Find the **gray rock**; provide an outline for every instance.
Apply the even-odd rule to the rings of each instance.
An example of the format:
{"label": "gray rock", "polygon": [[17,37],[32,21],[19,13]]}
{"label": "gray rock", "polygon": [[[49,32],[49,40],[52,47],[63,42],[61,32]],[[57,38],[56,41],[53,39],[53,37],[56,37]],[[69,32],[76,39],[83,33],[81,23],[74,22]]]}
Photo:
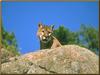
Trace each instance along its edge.
{"label": "gray rock", "polygon": [[9,74],[23,74],[27,73],[29,69],[32,65],[32,63],[28,61],[22,60],[20,61],[15,61],[4,63],[0,66],[2,66],[1,71],[2,74],[6,74],[4,73]]}
{"label": "gray rock", "polygon": [[7,50],[3,48],[1,50],[1,63],[9,62],[10,61],[9,58],[14,57],[14,54]]}
{"label": "gray rock", "polygon": [[1,69],[1,73],[4,74],[98,74],[99,72],[99,57],[95,54],[89,50],[85,48],[75,45],[66,45],[64,46],[52,49],[48,49],[40,50],[37,52],[33,52],[22,55],[17,58],[17,60],[15,60],[1,64],[2,68]]}

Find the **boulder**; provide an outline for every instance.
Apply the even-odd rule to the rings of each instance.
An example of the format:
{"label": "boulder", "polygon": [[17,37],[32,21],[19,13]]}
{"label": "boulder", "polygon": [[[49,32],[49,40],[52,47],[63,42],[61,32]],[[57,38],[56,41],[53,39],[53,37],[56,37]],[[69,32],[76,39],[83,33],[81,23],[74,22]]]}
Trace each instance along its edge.
{"label": "boulder", "polygon": [[[64,46],[52,49],[49,49],[39,50],[36,52],[31,52],[17,57],[12,58],[14,59],[8,62],[4,63],[1,64],[2,69],[1,67],[1,73],[4,74],[98,74],[99,72],[99,57],[95,54],[89,50],[85,48],[81,47],[77,45],[66,45]],[[15,59],[16,58],[16,61]]]}
{"label": "boulder", "polygon": [[1,63],[9,62],[10,60],[10,58],[15,56],[12,52],[7,50],[8,49],[2,48],[1,51],[1,57],[0,55],[1,59]]}

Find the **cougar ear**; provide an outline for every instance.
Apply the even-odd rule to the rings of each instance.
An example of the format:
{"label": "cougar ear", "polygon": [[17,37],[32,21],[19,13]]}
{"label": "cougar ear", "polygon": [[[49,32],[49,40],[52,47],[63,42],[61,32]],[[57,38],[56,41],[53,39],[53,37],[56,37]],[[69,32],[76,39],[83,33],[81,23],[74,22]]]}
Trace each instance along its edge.
{"label": "cougar ear", "polygon": [[54,25],[51,25],[51,29],[54,30]]}
{"label": "cougar ear", "polygon": [[39,23],[38,26],[40,28],[44,27],[43,26],[42,23]]}

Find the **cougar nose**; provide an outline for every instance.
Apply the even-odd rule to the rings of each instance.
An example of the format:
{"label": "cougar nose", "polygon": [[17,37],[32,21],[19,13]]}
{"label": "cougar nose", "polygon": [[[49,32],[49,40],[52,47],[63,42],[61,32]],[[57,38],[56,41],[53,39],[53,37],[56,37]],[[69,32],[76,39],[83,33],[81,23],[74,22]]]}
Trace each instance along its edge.
{"label": "cougar nose", "polygon": [[48,35],[46,32],[45,36],[47,37]]}
{"label": "cougar nose", "polygon": [[48,37],[50,36],[46,36],[46,39],[50,38]]}

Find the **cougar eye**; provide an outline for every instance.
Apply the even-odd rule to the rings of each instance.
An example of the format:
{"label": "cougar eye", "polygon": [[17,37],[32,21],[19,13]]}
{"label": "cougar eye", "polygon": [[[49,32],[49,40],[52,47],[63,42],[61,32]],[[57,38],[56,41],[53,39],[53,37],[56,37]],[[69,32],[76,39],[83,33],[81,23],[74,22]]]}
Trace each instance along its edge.
{"label": "cougar eye", "polygon": [[41,31],[44,32],[44,31],[45,30]]}
{"label": "cougar eye", "polygon": [[51,33],[49,30],[48,33]]}

